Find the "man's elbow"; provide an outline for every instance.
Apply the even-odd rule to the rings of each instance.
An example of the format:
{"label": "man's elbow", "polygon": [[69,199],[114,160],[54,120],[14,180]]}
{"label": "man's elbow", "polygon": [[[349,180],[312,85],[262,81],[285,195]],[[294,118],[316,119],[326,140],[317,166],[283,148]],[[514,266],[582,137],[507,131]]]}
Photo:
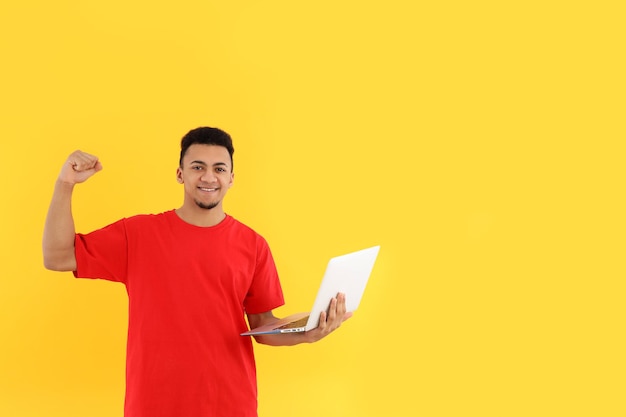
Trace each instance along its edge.
{"label": "man's elbow", "polygon": [[61,264],[55,261],[45,258],[43,264],[45,269],[52,271],[56,271],[60,272],[65,271],[65,270]]}
{"label": "man's elbow", "polygon": [[254,338],[257,343],[271,346],[275,346],[276,344],[273,338],[266,335],[255,335]]}
{"label": "man's elbow", "polygon": [[76,262],[74,257],[67,257],[53,256],[44,252],[43,261],[44,267],[49,270],[63,272],[72,271],[76,271]]}

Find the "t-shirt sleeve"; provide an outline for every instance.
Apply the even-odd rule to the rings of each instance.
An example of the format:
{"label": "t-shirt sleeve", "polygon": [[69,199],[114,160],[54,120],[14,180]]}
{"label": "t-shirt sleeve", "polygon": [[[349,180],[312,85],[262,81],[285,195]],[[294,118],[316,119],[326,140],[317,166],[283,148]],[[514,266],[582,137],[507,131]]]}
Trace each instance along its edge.
{"label": "t-shirt sleeve", "polygon": [[77,264],[77,268],[73,275],[78,278],[89,278],[102,279],[119,282],[126,283],[128,259],[128,246],[126,232],[125,221],[121,220],[110,225],[87,234],[76,234],[75,239],[75,253]]}
{"label": "t-shirt sleeve", "polygon": [[284,299],[275,263],[269,247],[267,243],[263,238],[259,238],[257,246],[257,257],[254,275],[250,288],[244,302],[244,307],[247,314],[258,314],[270,311],[284,304]]}

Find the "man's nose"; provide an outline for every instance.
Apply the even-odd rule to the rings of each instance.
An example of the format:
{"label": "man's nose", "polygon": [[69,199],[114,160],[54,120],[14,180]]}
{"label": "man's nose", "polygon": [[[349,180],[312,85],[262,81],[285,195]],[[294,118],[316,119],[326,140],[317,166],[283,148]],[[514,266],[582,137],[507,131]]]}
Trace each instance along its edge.
{"label": "man's nose", "polygon": [[216,176],[214,172],[210,170],[206,170],[201,177],[201,180],[207,182],[212,182],[215,180]]}

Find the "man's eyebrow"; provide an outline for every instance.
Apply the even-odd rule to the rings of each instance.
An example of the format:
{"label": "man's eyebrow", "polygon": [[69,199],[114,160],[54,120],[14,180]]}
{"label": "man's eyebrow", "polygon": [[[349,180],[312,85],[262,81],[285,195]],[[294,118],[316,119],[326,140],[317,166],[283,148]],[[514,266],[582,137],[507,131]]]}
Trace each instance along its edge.
{"label": "man's eyebrow", "polygon": [[[204,166],[208,166],[209,165],[205,162],[200,160],[193,160],[195,161],[191,161],[190,164],[199,164]],[[224,166],[228,167],[228,164],[224,162],[217,162],[212,165],[214,166]]]}

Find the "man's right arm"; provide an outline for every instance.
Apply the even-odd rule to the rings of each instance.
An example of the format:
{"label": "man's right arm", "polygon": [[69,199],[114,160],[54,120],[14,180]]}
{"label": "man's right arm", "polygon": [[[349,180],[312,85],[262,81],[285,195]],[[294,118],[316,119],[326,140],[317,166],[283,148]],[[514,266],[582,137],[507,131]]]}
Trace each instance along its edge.
{"label": "man's right arm", "polygon": [[84,181],[103,168],[97,157],[80,151],[74,151],[69,157],[63,166],[55,185],[54,191],[46,219],[43,236],[43,252],[44,266],[48,269],[58,271],[74,271],[77,267],[76,263],[74,243],[75,235],[75,229],[71,206],[73,190],[75,185]]}

